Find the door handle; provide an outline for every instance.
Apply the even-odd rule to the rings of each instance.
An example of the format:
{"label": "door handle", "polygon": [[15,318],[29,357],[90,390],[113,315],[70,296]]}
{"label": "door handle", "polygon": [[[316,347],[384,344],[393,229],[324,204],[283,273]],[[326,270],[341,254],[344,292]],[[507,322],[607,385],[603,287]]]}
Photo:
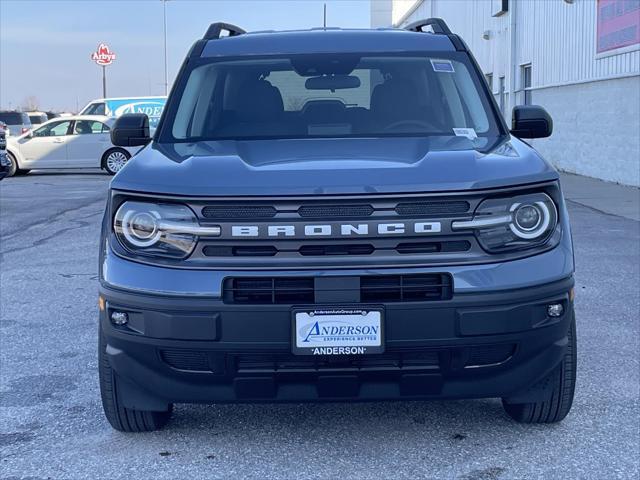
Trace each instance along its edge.
{"label": "door handle", "polygon": [[54,143],[64,143],[64,139],[60,138],[55,138],[54,141]]}

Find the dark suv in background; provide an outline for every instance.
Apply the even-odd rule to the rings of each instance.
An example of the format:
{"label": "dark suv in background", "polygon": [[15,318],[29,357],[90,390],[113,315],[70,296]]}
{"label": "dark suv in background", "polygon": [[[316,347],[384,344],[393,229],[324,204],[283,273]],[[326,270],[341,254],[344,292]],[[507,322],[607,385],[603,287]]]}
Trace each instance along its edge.
{"label": "dark suv in background", "polygon": [[6,177],[9,171],[11,164],[7,158],[6,149],[6,135],[5,128],[3,128],[3,124],[0,123],[0,180]]}
{"label": "dark suv in background", "polygon": [[569,220],[556,171],[523,139],[551,135],[552,121],[541,106],[516,106],[511,129],[507,127],[466,44],[440,19],[428,19],[404,29],[354,30],[329,29],[247,33],[232,25],[216,23],[192,47],[180,71],[153,139],[145,115],[124,115],[113,125],[112,142],[122,146],[147,145],[112,179],[100,243],[100,279],[99,374],[104,411],[113,428],[126,431],[154,430],[168,422],[174,403],[313,401],[501,397],[506,412],[518,422],[560,422],[572,405],[576,372],[573,254]]}
{"label": "dark suv in background", "polygon": [[15,111],[0,111],[0,121],[7,125],[9,132],[11,136],[18,136],[29,131],[32,127],[30,119],[27,113]]}

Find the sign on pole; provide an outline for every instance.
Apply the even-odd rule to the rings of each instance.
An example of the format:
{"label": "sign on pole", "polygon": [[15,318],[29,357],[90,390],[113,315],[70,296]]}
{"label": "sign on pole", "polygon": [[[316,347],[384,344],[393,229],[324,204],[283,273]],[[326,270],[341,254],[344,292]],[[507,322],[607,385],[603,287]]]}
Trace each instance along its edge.
{"label": "sign on pole", "polygon": [[111,65],[116,58],[116,54],[112,51],[108,45],[104,43],[100,43],[98,46],[96,51],[91,54],[91,59],[98,65],[102,67],[103,77],[103,98],[107,98],[106,77],[106,66]]}

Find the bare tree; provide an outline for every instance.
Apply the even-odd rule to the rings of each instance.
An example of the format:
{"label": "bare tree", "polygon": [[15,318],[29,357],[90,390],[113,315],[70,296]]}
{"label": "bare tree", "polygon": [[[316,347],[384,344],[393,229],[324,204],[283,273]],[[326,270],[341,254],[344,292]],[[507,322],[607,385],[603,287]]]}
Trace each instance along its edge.
{"label": "bare tree", "polygon": [[25,98],[22,103],[22,106],[23,110],[28,111],[35,111],[39,109],[39,106],[40,102],[37,96],[33,95],[32,95],[25,97]]}

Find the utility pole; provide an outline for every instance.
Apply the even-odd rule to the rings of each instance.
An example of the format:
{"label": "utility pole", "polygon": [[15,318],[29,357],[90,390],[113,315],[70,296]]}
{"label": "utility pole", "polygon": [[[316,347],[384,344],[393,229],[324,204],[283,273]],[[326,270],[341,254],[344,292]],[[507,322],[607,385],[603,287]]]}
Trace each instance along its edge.
{"label": "utility pole", "polygon": [[102,68],[102,75],[103,93],[103,97],[101,98],[107,98],[107,89],[106,84],[107,86],[106,79],[106,66],[103,65]]}
{"label": "utility pole", "polygon": [[165,95],[168,95],[168,68],[167,45],[167,29],[166,6],[166,2],[169,0],[161,0],[163,4],[163,22],[164,44],[164,83]]}

